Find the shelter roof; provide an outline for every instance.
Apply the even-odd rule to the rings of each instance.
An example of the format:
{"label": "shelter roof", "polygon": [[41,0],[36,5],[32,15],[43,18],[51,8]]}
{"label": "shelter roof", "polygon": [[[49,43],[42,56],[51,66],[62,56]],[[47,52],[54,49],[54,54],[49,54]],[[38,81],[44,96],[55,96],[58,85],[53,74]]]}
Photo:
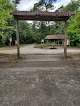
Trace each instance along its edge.
{"label": "shelter roof", "polygon": [[9,13],[14,16],[15,19],[22,20],[30,20],[43,21],[63,21],[68,20],[69,17],[75,14],[71,12],[39,12],[25,11],[12,11],[14,12]]}
{"label": "shelter roof", "polygon": [[[58,35],[48,35],[44,38],[47,39],[64,39],[65,35],[63,33],[62,35],[60,34]],[[68,35],[67,38],[70,38]]]}

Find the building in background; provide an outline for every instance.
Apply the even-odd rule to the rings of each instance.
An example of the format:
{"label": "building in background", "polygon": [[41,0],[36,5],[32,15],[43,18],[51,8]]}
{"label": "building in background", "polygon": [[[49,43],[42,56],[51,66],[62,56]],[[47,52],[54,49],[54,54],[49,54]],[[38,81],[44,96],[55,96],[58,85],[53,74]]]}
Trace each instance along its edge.
{"label": "building in background", "polygon": [[[48,35],[45,37],[45,41],[46,39],[48,43],[50,40],[50,42],[54,42],[55,46],[56,44],[60,45],[64,45],[64,39],[65,35],[64,34],[61,34],[57,35]],[[67,46],[70,46],[70,38],[71,37],[67,36]]]}

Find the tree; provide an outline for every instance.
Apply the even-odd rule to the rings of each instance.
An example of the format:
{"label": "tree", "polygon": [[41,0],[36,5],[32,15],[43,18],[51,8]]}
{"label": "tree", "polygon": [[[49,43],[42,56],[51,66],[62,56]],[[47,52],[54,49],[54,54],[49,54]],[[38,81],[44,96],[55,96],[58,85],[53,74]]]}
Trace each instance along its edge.
{"label": "tree", "polygon": [[[13,4],[12,5],[10,0],[9,0],[0,0],[0,46],[6,43],[7,42],[10,42],[8,41],[10,36],[11,36],[12,32],[14,32],[15,28],[14,27],[12,23],[11,25],[11,20],[13,20],[12,16],[10,14],[11,11],[16,10],[15,6]],[[15,22],[16,21],[12,22],[15,23]],[[10,19],[10,23],[9,21]],[[8,44],[9,43],[7,43],[7,44]]]}
{"label": "tree", "polygon": [[34,41],[32,34],[32,31],[31,24],[30,24],[25,21],[20,21],[20,28],[19,26],[20,32],[19,30],[20,36],[20,43],[33,43]]}
{"label": "tree", "polygon": [[[76,18],[75,17],[77,17],[76,14],[77,14],[77,12],[80,6],[80,3],[79,0],[76,1],[75,0],[72,0],[67,6],[64,7],[64,6],[62,6],[56,10],[56,12],[69,12],[70,11],[70,12],[74,12],[75,14],[74,16],[73,16],[68,20],[68,36],[70,36],[71,44],[72,46],[77,46],[77,43],[76,42],[78,42],[79,36],[77,36],[76,31],[77,30],[77,32],[80,32],[78,31],[78,26],[77,26],[80,21],[78,19],[79,19],[79,16],[78,16],[78,19],[77,19],[78,21],[76,22]],[[56,33],[64,33],[64,26],[65,25],[64,22],[57,22],[54,24],[57,25],[57,30],[56,30]],[[74,19],[75,19],[75,22],[74,22]],[[78,14],[79,15],[79,14]],[[76,24],[77,23],[77,24]],[[77,29],[76,28],[77,28]]]}
{"label": "tree", "polygon": [[80,6],[80,1],[78,0],[76,1],[75,0],[71,1],[64,9],[63,7],[63,11],[68,11],[75,12],[75,14],[78,10]]}
{"label": "tree", "polygon": [[[36,40],[36,42],[39,42],[40,43],[41,42],[41,39],[44,39],[46,35],[50,32],[50,25],[49,25],[49,22],[44,22],[44,21],[39,22],[41,21],[37,22],[37,25],[36,22],[33,22],[33,26],[32,27],[34,27],[33,29],[36,29],[33,31],[33,36],[34,36],[34,38]],[[54,9],[54,5],[53,4],[53,2],[58,0],[41,0],[38,3],[34,4],[34,6],[33,9],[31,11],[48,11],[52,9]],[[37,27],[36,26],[37,26]],[[36,28],[35,27],[36,27]]]}
{"label": "tree", "polygon": [[80,26],[80,12],[79,10],[74,20],[77,25]]}
{"label": "tree", "polygon": [[19,4],[21,0],[12,0],[13,3],[16,8],[17,4]]}
{"label": "tree", "polygon": [[62,6],[55,11],[58,12],[70,12],[68,11],[76,13],[78,10],[80,6],[80,1],[79,0],[75,1],[76,0],[71,0],[71,1],[68,5],[64,7],[65,6]]}
{"label": "tree", "polygon": [[7,26],[6,25],[7,21],[5,21],[9,18],[12,18],[12,16],[10,16],[10,12],[15,9],[13,5],[9,3],[11,2],[8,0],[0,0],[0,35],[3,35],[3,31]]}
{"label": "tree", "polygon": [[6,21],[5,27],[6,26],[3,30],[2,43],[4,45],[9,45],[10,43],[9,41],[11,37],[12,39],[12,44],[15,44],[16,34],[16,24],[14,19],[12,18],[8,18]]}
{"label": "tree", "polygon": [[73,17],[70,21],[70,23],[68,27],[68,35],[69,35],[71,40],[71,44],[72,46],[76,46],[80,47],[80,10],[75,17],[76,18]]}
{"label": "tree", "polygon": [[58,1],[56,0],[40,0],[39,3],[34,4],[34,6],[32,10],[33,11],[46,11],[50,10],[54,8],[53,3],[54,1]]}

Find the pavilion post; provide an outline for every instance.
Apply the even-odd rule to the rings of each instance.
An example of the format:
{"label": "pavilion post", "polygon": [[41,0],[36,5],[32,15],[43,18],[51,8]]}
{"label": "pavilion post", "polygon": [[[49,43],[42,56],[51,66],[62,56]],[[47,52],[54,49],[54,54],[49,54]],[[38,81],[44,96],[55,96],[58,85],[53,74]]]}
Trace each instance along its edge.
{"label": "pavilion post", "polygon": [[66,58],[67,54],[67,19],[65,22],[65,31],[64,44],[64,55]]}
{"label": "pavilion post", "polygon": [[58,46],[59,44],[59,39],[58,41]]}
{"label": "pavilion post", "polygon": [[17,18],[16,20],[16,30],[17,42],[17,58],[19,59],[20,58],[20,54],[19,45],[19,26]]}
{"label": "pavilion post", "polygon": [[55,39],[54,41],[54,46],[55,44]]}

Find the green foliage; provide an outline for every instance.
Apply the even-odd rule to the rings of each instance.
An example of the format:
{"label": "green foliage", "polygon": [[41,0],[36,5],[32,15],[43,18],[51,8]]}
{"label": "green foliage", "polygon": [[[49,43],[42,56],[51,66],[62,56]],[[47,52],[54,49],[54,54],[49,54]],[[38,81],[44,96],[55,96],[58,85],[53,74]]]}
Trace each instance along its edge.
{"label": "green foliage", "polygon": [[18,5],[16,4],[19,4],[21,0],[12,0],[12,1],[15,7],[16,6]]}
{"label": "green foliage", "polygon": [[53,3],[54,1],[58,1],[56,0],[40,0],[38,3],[34,4],[34,6],[32,10],[33,11],[46,11],[50,10],[54,8]]}
{"label": "green foliage", "polygon": [[65,11],[77,12],[77,11],[80,6],[80,5],[79,1],[72,1],[62,10]]}
{"label": "green foliage", "polygon": [[80,10],[75,17],[76,18],[72,18],[70,21],[70,23],[68,27],[68,35],[70,36],[71,40],[71,44],[72,46],[76,46],[80,47],[80,21],[79,23],[80,19]]}
{"label": "green foliage", "polygon": [[77,25],[80,26],[80,12],[79,10],[74,20]]}
{"label": "green foliage", "polygon": [[19,29],[20,39],[20,43],[30,43],[34,42],[33,35],[32,37],[32,32],[31,25],[25,21],[20,21],[19,25],[20,23]]}
{"label": "green foliage", "polygon": [[[33,24],[30,24],[25,21],[19,21],[19,31],[20,39],[20,43],[32,43],[34,42],[41,43],[41,39],[43,39],[48,35],[60,34],[64,34],[65,23],[63,22],[53,22],[51,23],[42,21],[42,22],[37,21],[35,22],[34,20]],[[10,14],[11,11],[16,10],[15,6],[17,6],[17,4],[21,1],[19,0],[12,0],[14,4],[14,5],[8,0],[0,0],[0,46],[9,45],[10,41],[9,40],[11,36],[12,38],[12,42],[13,46],[15,44],[16,36],[16,25],[15,21],[11,15]],[[57,11],[61,12],[66,11],[70,11],[75,13],[75,15],[68,20],[68,37],[69,35],[71,40],[71,44],[72,46],[76,46],[80,47],[80,11],[78,11],[80,6],[80,1],[78,0],[76,1],[74,0],[72,1],[66,6],[65,7],[61,6]],[[54,9],[53,2],[53,1],[57,1],[55,0],[40,0],[39,2],[35,4],[33,9],[31,10],[34,11],[47,11],[51,9]]]}
{"label": "green foliage", "polygon": [[78,10],[80,6],[80,0],[75,1],[75,0],[72,1],[72,0],[71,1],[68,5],[64,7],[65,6],[62,6],[55,11],[58,12],[56,11],[61,12],[70,12],[68,11],[72,12],[75,12],[75,14]]}
{"label": "green foliage", "polygon": [[[62,6],[57,10],[55,11],[61,12],[65,12],[70,11],[75,13],[75,15],[71,17],[68,21],[68,30],[67,33],[68,31],[68,36],[70,36],[70,41],[72,42],[70,42],[72,46],[76,46],[80,47],[80,12],[78,12],[80,5],[80,0],[74,1],[76,0],[71,0],[71,1],[68,5],[64,7]],[[56,22],[55,25],[57,25],[56,28],[56,30],[57,28],[56,33],[60,33],[63,32],[64,34],[64,27],[65,27],[63,22],[60,30],[60,28],[59,26],[61,26],[59,23],[61,22]],[[63,30],[61,32],[61,29]]]}
{"label": "green foliage", "polygon": [[13,32],[16,31],[14,25],[15,21],[14,20],[10,14],[11,11],[16,10],[16,9],[13,4],[10,3],[10,0],[0,0],[0,45],[9,45],[9,40]]}
{"label": "green foliage", "polygon": [[[41,21],[43,22],[36,22],[38,23],[35,22],[33,23],[32,28],[33,33],[33,37],[36,42],[41,43],[41,39],[44,39],[47,34],[50,34],[50,30],[52,30],[52,26],[51,28],[49,24],[51,23],[47,22]],[[53,2],[58,0],[40,0],[38,3],[34,4],[34,6],[32,10],[30,11],[47,11],[53,9],[54,9],[54,7]]]}
{"label": "green foliage", "polygon": [[11,5],[9,0],[0,0],[0,35],[4,36],[3,35],[3,30],[9,27],[8,25],[8,27],[6,26],[7,22],[8,17],[9,18],[13,18],[12,17],[10,14],[11,11],[15,9],[15,8],[12,4]]}

